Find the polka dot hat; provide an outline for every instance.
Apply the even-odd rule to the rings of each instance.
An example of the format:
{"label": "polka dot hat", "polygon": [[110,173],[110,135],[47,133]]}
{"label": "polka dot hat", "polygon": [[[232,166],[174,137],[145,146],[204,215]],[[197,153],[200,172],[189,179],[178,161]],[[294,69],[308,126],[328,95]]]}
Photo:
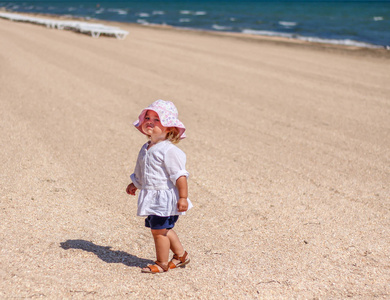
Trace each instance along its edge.
{"label": "polka dot hat", "polygon": [[160,99],[154,102],[149,106],[143,110],[139,116],[137,121],[133,123],[136,128],[144,134],[146,134],[142,130],[141,126],[144,120],[147,110],[151,110],[157,113],[159,116],[161,124],[165,127],[176,127],[179,131],[179,135],[181,139],[186,138],[184,131],[186,130],[184,125],[178,118],[178,111],[174,104],[169,101],[165,101]]}

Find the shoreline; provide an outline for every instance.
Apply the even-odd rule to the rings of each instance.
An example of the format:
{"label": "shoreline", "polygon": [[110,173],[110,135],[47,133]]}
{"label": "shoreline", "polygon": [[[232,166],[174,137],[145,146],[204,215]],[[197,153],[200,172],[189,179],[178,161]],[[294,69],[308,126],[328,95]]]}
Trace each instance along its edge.
{"label": "shoreline", "polygon": [[8,11],[0,7],[0,11],[25,15],[29,16],[44,17],[55,19],[68,20],[76,20],[88,22],[97,22],[108,25],[113,25],[131,28],[132,27],[142,27],[183,32],[191,34],[208,35],[227,38],[231,38],[244,40],[252,42],[265,43],[271,44],[309,48],[320,50],[357,55],[379,57],[390,59],[390,49],[384,46],[380,46],[372,45],[372,47],[327,43],[291,38],[276,36],[269,36],[235,32],[225,32],[192,28],[177,27],[169,25],[153,24],[143,24],[127,22],[122,22],[82,17],[77,18],[71,15],[61,15],[38,13],[29,13]]}
{"label": "shoreline", "polygon": [[[242,33],[210,31],[205,30],[189,29],[163,25],[144,25],[133,23],[129,26],[135,26],[150,27],[155,29],[179,31],[187,32],[191,34],[207,35],[225,38],[231,38],[250,42],[270,44],[295,47],[298,47],[330,52],[365,56],[378,57],[390,59],[390,51],[384,47],[375,48],[371,48],[337,44],[313,42],[290,38],[255,35]],[[117,24],[127,24],[118,22]]]}

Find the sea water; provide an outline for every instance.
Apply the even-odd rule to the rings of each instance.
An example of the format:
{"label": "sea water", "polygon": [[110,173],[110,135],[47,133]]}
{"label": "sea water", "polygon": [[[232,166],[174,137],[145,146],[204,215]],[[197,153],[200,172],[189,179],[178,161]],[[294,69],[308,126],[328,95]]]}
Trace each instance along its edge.
{"label": "sea water", "polygon": [[303,1],[291,0],[287,1],[257,0],[171,0],[161,1],[151,0],[137,1],[133,0],[123,1],[78,1],[74,0],[64,1],[0,1],[0,6],[10,11],[21,12],[40,13],[124,22],[140,23],[145,25],[152,24],[160,24],[200,30],[220,31],[283,37],[326,43],[352,45],[367,47],[390,47],[390,1],[343,1],[337,0],[319,1],[309,0]]}

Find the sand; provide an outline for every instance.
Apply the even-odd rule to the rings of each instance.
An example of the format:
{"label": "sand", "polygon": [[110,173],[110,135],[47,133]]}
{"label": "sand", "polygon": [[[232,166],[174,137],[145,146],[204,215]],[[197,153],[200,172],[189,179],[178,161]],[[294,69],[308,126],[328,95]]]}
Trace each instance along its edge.
{"label": "sand", "polygon": [[[291,299],[390,298],[390,56],[388,51],[319,45],[275,39],[254,38],[121,24],[120,28],[131,31],[125,41],[107,37],[95,39],[86,35],[0,19],[0,133],[1,137],[0,218],[0,298],[59,298],[92,299],[106,298]],[[136,198],[124,193],[139,150],[145,139],[132,125],[143,108],[158,98],[174,101],[187,128],[187,138],[178,145],[186,152],[190,194],[194,208],[178,221],[176,229],[192,259],[188,267],[156,275],[142,274],[139,269],[155,259],[154,246],[150,233],[143,225],[143,219],[136,216]]]}

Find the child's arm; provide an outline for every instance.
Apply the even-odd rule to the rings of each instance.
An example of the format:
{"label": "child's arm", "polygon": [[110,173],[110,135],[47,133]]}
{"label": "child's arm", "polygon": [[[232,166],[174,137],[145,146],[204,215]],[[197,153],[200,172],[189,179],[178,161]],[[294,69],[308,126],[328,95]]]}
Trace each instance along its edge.
{"label": "child's arm", "polygon": [[187,211],[188,207],[188,200],[187,202],[188,194],[187,176],[182,176],[177,179],[176,184],[177,187],[179,192],[179,198],[177,206],[178,207],[178,211],[181,212]]}
{"label": "child's arm", "polygon": [[139,179],[141,176],[140,158],[140,154],[138,154],[138,156],[135,168],[134,173],[130,175],[130,180],[131,178],[132,183],[127,186],[126,191],[129,195],[135,195],[136,190],[139,188],[141,188],[141,184],[139,183]]}
{"label": "child's arm", "polygon": [[135,195],[135,193],[137,189],[137,187],[133,184],[135,183],[132,183],[128,185],[126,191],[127,193],[131,195]]}

